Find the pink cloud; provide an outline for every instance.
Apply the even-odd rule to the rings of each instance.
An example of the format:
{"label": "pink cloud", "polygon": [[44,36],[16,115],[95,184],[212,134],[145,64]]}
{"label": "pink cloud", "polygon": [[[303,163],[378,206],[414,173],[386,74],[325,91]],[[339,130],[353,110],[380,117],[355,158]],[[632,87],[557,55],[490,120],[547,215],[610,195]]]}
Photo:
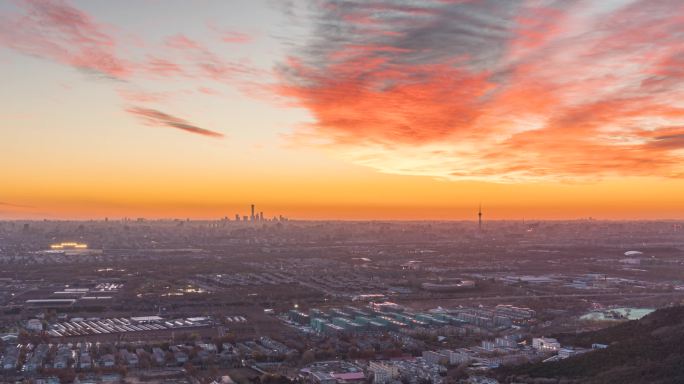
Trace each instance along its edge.
{"label": "pink cloud", "polygon": [[216,96],[217,95],[222,95],[220,94],[222,93],[215,89],[207,87],[200,87],[196,90],[199,90],[197,91],[206,95]]}
{"label": "pink cloud", "polygon": [[119,89],[118,92],[119,96],[124,100],[128,102],[135,103],[156,103],[160,102],[165,101],[172,97],[172,94],[168,92],[152,92],[141,90],[134,90],[127,88],[123,89]]}
{"label": "pink cloud", "polygon": [[252,41],[252,37],[246,34],[240,32],[230,31],[224,31],[220,37],[222,42],[229,43],[246,43]]}
{"label": "pink cloud", "polygon": [[19,3],[25,14],[0,17],[0,44],[23,53],[49,59],[84,70],[93,72],[115,78],[126,78],[133,72],[132,63],[119,57],[117,53],[117,42],[109,32],[109,27],[96,21],[89,15],[73,7],[64,1],[52,0],[41,1],[30,0]]}
{"label": "pink cloud", "polygon": [[185,71],[181,65],[172,61],[165,59],[154,57],[150,57],[148,61],[144,65],[146,72],[154,76],[165,77],[172,77],[181,76],[185,75]]}
{"label": "pink cloud", "polygon": [[[16,9],[0,15],[0,45],[26,55],[38,57],[94,74],[122,81],[111,82],[119,96],[126,103],[138,105],[125,110],[150,125],[173,128],[187,132],[214,138],[224,137],[222,133],[200,127],[180,118],[154,109],[141,106],[166,102],[174,98],[192,95],[197,92],[216,97],[222,94],[212,88],[204,86],[207,80],[220,82],[239,89],[250,88],[257,72],[248,61],[235,59],[236,54],[232,51],[226,57],[202,43],[183,34],[177,34],[170,36],[160,43],[151,43],[138,36],[98,21],[95,17],[64,0],[18,0]],[[237,31],[220,30],[221,41],[235,43],[248,43],[252,37]],[[179,83],[184,90],[167,91]],[[174,84],[178,79],[183,82]]]}
{"label": "pink cloud", "polygon": [[202,50],[204,49],[202,45],[194,40],[182,34],[171,36],[166,39],[166,45],[172,48],[186,50]]}
{"label": "pink cloud", "polygon": [[[475,179],[493,181],[584,180],[613,176],[648,176],[681,177],[684,173],[684,136],[678,128],[684,125],[684,72],[680,68],[683,62],[684,4],[661,0],[640,0],[624,6],[601,7],[591,2],[573,2],[545,5],[535,2],[461,2],[425,3],[421,9],[404,5],[327,4],[321,8],[317,39],[282,66],[280,93],[311,113],[315,121],[295,134],[325,144],[358,163],[389,173],[424,175],[453,179]],[[362,34],[365,30],[394,31],[390,34]]]}
{"label": "pink cloud", "polygon": [[[236,75],[252,73],[249,66],[234,59],[225,59],[201,43],[182,34],[178,34],[168,37],[162,46],[147,45],[138,37],[119,33],[123,38],[116,38],[114,28],[98,21],[87,13],[62,0],[26,0],[18,2],[20,13],[0,15],[0,45],[13,49],[22,53],[47,59],[82,70],[118,79],[134,80],[135,76],[150,76],[155,78],[198,77],[227,81]],[[127,45],[133,45],[138,48],[144,47],[149,53],[145,61],[123,55],[132,56],[125,49]],[[224,39],[236,42],[249,42],[249,36],[237,31],[222,31]]]}
{"label": "pink cloud", "polygon": [[243,62],[226,59],[208,48],[207,46],[196,41],[182,34],[177,34],[166,39],[166,45],[180,54],[184,63],[184,73],[197,77],[206,78],[217,81],[229,82],[233,81],[238,77],[250,76],[254,75],[256,70]]}
{"label": "pink cloud", "polygon": [[225,43],[236,44],[242,44],[251,42],[254,39],[253,36],[244,32],[231,29],[227,29],[219,26],[212,22],[207,23],[208,28],[214,32],[218,36],[219,40]]}

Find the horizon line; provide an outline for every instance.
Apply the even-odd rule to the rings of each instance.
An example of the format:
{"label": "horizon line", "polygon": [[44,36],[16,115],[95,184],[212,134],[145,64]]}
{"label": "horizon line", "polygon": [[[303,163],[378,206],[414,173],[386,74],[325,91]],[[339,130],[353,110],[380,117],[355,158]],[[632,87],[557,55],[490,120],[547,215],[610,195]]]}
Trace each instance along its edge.
{"label": "horizon line", "polygon": [[[208,218],[188,217],[184,218],[174,217],[144,217],[139,217],[67,218],[0,218],[0,222],[120,222],[139,222],[140,218],[144,221],[157,222],[169,221],[193,222],[220,222],[222,221],[234,223],[297,222],[470,222],[477,223],[479,218],[467,219],[429,219],[425,218],[405,219],[387,218],[389,219],[375,218],[358,219],[340,218],[292,218],[284,216],[285,220],[275,220],[271,219],[259,220],[236,220],[224,217],[216,218]],[[504,218],[482,219],[483,224],[487,222],[556,222],[579,221],[612,222],[654,222],[658,221],[671,222],[684,221],[684,218],[618,218],[577,217],[573,218],[568,217],[566,218]]]}

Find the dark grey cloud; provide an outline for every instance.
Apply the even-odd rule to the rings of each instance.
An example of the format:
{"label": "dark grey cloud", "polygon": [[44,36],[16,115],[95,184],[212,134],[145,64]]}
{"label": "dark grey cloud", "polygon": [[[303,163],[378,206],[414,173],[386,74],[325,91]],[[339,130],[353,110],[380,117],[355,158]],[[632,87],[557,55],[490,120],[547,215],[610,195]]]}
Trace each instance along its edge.
{"label": "dark grey cloud", "polygon": [[653,141],[650,144],[651,146],[665,149],[675,149],[684,148],[684,133],[676,134],[659,136],[655,137]]}
{"label": "dark grey cloud", "polygon": [[469,65],[482,69],[493,66],[504,54],[514,23],[513,18],[521,5],[518,0],[485,0],[460,2],[432,1],[381,1],[377,2],[355,1],[322,1],[314,15],[314,29],[310,41],[300,49],[310,65],[324,66],[329,63],[330,55],[341,50],[346,46],[391,47],[392,51],[380,50],[366,54],[389,59],[389,63],[414,64],[437,62],[466,55]]}
{"label": "dark grey cloud", "polygon": [[163,126],[177,129],[192,133],[215,138],[221,138],[225,136],[221,133],[202,128],[192,124],[185,120],[157,110],[153,109],[137,107],[130,107],[126,111],[143,119],[150,124],[158,126]]}

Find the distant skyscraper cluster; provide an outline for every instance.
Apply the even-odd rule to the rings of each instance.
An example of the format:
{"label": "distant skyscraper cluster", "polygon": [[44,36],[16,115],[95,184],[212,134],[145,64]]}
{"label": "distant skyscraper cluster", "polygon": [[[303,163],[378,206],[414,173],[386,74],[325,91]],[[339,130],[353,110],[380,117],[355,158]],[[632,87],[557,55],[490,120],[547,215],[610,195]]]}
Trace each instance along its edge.
{"label": "distant skyscraper cluster", "polygon": [[264,212],[262,211],[257,212],[255,209],[255,205],[251,203],[250,210],[250,215],[244,215],[242,216],[238,213],[235,214],[235,221],[252,222],[275,221],[287,221],[288,219],[282,215],[276,216],[269,220],[268,218],[264,218]]}

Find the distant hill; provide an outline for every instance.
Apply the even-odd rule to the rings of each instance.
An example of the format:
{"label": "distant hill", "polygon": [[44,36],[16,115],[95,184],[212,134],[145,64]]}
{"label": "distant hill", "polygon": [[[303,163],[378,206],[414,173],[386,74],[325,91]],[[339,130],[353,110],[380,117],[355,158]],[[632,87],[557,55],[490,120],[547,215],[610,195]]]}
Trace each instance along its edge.
{"label": "distant hill", "polygon": [[499,377],[506,382],[547,383],[581,383],[600,384],[604,383],[637,384],[647,383],[652,384],[684,383],[684,307],[680,306],[658,310],[639,320],[627,322],[601,330],[574,335],[558,335],[559,339],[563,345],[569,345],[590,347],[592,343],[600,343],[609,345],[608,349],[598,350],[557,362],[539,363],[509,368],[501,368]]}

